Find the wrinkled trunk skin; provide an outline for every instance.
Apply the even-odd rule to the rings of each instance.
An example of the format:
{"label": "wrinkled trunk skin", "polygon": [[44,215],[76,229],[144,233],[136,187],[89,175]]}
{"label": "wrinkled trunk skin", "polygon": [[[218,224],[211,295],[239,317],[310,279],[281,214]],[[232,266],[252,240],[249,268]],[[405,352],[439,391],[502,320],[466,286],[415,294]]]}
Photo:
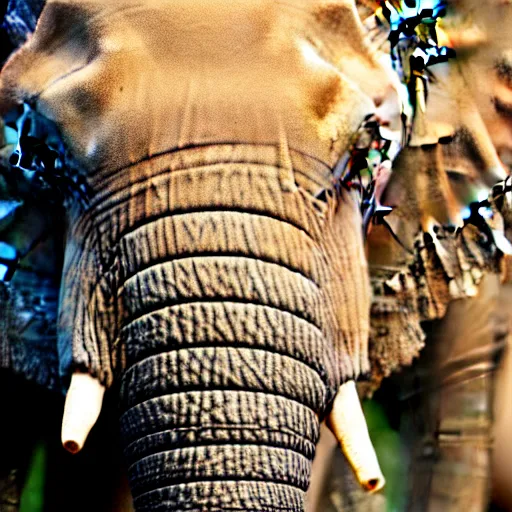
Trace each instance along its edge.
{"label": "wrinkled trunk skin", "polygon": [[[138,511],[205,510],[302,510],[319,430],[319,420],[349,369],[343,346],[359,347],[361,323],[350,321],[367,308],[366,280],[361,255],[361,234],[357,221],[326,223],[328,205],[317,202],[304,190],[282,191],[282,171],[272,159],[275,149],[225,148],[193,148],[138,164],[131,174],[139,177],[151,166],[154,178],[126,188],[126,182],[113,175],[108,208],[102,213],[101,197],[94,206],[94,236],[83,232],[84,238],[99,247],[113,247],[115,255],[103,265],[106,271],[95,286],[92,321],[83,321],[84,330],[93,324],[96,337],[81,336],[85,340],[106,339],[111,352],[100,350],[97,361],[87,361],[88,368],[105,368],[103,357],[111,357],[116,373],[124,370],[121,388],[121,426],[135,506]],[[341,199],[343,216],[359,218],[358,210],[348,197]],[[338,272],[336,261],[363,267],[349,277]],[[72,256],[67,261],[65,275],[75,269]],[[80,255],[102,255],[104,250],[87,250]],[[86,232],[92,227],[85,222],[78,227]],[[334,244],[340,236],[347,244]],[[235,153],[241,161],[229,162]],[[244,163],[258,157],[261,162]]]}
{"label": "wrinkled trunk skin", "polygon": [[[124,320],[120,336],[127,348],[127,370],[123,378],[121,397],[123,415],[121,420],[135,505],[139,511],[174,510],[301,510],[318,432],[318,423],[315,413],[326,401],[326,376],[320,365],[322,358],[322,338],[315,315],[304,315],[300,303],[310,294],[318,294],[313,280],[298,272],[284,254],[263,255],[263,236],[274,236],[276,245],[280,237],[306,237],[299,230],[279,220],[257,214],[232,211],[205,212],[199,211],[156,220],[127,235],[120,244],[123,275]],[[181,255],[172,244],[181,238],[189,246]],[[138,261],[132,257],[134,253],[147,255]],[[153,240],[167,242],[156,248]]]}

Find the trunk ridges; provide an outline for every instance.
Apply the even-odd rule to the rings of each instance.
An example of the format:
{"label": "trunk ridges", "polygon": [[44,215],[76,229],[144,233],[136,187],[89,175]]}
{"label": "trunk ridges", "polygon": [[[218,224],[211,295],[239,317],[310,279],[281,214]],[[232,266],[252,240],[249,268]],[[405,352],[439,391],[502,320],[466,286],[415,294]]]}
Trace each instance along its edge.
{"label": "trunk ridges", "polygon": [[[166,344],[168,350],[178,350],[186,347],[193,348],[217,346],[260,349],[294,358],[313,369],[327,384],[330,378],[328,374],[329,368],[323,361],[325,352],[325,338],[322,332],[310,323],[293,315],[265,306],[225,302],[221,303],[197,302],[165,308],[140,318],[121,330],[120,335],[121,343],[126,346],[127,366],[129,367],[141,360],[161,352],[162,345]],[[203,330],[194,330],[194,321],[204,317],[206,326]],[[235,331],[226,327],[229,318],[237,318]],[[127,339],[137,339],[137,344],[126,344]],[[174,335],[169,338],[170,331]],[[302,340],[301,344],[295,341]]]}
{"label": "trunk ridges", "polygon": [[[129,408],[145,400],[171,393],[209,389],[234,390],[257,392],[266,392],[294,400],[314,410],[326,401],[325,392],[326,385],[311,368],[287,356],[253,348],[223,347],[208,347],[204,348],[186,348],[149,357],[129,369],[124,375],[121,408]],[[297,389],[297,382],[301,382],[301,388]]]}
{"label": "trunk ridges", "polygon": [[192,483],[187,485],[179,484],[171,488],[158,489],[135,498],[134,503],[137,510],[156,512],[182,511],[193,512],[243,512],[251,511],[266,512],[298,512],[304,510],[304,493],[296,488],[282,484],[269,483],[264,487],[258,482],[228,481],[220,482],[210,482]]}
{"label": "trunk ridges", "polygon": [[[285,192],[277,156],[269,149],[266,162],[221,162],[211,147],[202,151],[174,153],[140,163],[124,175],[111,175],[110,197],[95,197],[93,205],[96,215],[78,225],[66,259],[66,293],[78,299],[72,336],[83,344],[75,344],[74,361],[87,366],[110,384],[115,374],[121,374],[121,425],[137,510],[302,510],[319,423],[341,383],[365,368],[365,348],[360,346],[365,337],[366,280],[359,226],[360,215],[351,198],[343,196],[335,207],[332,196],[324,206],[306,189]],[[240,490],[239,500],[215,494],[226,486]],[[74,265],[77,248],[81,246],[81,261]]]}
{"label": "trunk ridges", "polygon": [[265,393],[234,391],[227,393],[217,390],[203,390],[167,395],[140,403],[121,415],[121,426],[128,455],[136,443],[140,445],[154,434],[166,432],[166,425],[170,425],[175,432],[216,428],[222,429],[253,428],[264,436],[264,432],[276,430],[286,435],[292,434],[314,444],[318,441],[319,428],[315,412],[299,403],[282,397]]}
{"label": "trunk ridges", "polygon": [[128,464],[131,465],[144,456],[148,456],[165,451],[170,451],[177,448],[186,448],[200,446],[211,446],[219,444],[225,444],[227,439],[233,443],[245,445],[260,444],[267,446],[280,446],[285,449],[289,449],[301,454],[309,460],[313,458],[315,451],[315,443],[301,435],[291,432],[287,432],[285,428],[266,429],[262,431],[259,426],[242,427],[229,425],[225,426],[221,425],[213,428],[206,425],[201,427],[193,427],[170,430],[149,435],[142,440],[137,440],[127,446],[125,450],[125,456]]}

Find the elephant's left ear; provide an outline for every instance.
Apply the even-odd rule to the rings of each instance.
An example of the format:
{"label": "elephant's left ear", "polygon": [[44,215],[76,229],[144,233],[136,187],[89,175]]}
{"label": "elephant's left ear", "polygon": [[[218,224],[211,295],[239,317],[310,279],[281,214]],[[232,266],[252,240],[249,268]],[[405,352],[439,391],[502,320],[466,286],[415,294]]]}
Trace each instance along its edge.
{"label": "elephant's left ear", "polygon": [[56,330],[60,272],[60,253],[63,224],[59,230],[60,210],[35,198],[29,191],[31,187],[24,174],[8,172],[6,161],[11,153],[14,141],[8,129],[4,130],[3,122],[0,117],[0,368],[19,375],[46,388],[54,390],[61,389],[58,373],[57,334]]}
{"label": "elephant's left ear", "polygon": [[21,376],[45,388],[56,391],[61,391],[60,380],[58,374],[58,360],[56,327],[58,288],[52,280],[43,278],[34,273],[22,272],[17,277],[14,283],[7,283],[0,280],[0,368]]}
{"label": "elephant's left ear", "polygon": [[35,102],[44,90],[61,78],[81,69],[98,54],[99,50],[90,22],[90,17],[101,10],[101,5],[84,7],[83,4],[49,1],[44,8],[39,19],[35,32],[22,47],[9,58],[0,75],[0,113],[5,113],[18,104]]}

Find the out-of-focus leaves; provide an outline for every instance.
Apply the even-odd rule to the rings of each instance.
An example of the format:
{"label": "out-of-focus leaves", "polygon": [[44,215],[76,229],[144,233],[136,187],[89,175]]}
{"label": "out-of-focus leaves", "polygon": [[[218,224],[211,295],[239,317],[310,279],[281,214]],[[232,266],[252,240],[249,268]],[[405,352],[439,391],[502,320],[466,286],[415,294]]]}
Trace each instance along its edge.
{"label": "out-of-focus leaves", "polygon": [[4,221],[7,217],[13,213],[17,207],[18,207],[23,203],[16,201],[0,200],[0,221]]}
{"label": "out-of-focus leaves", "polygon": [[41,442],[36,445],[32,458],[30,467],[25,485],[21,496],[19,512],[42,512],[44,509],[44,496],[45,474],[47,453],[47,449],[44,443]]}
{"label": "out-of-focus leaves", "polygon": [[371,438],[383,473],[386,480],[386,485],[384,489],[384,493],[386,497],[386,512],[401,512],[405,510],[406,494],[406,473],[405,454],[402,447],[399,433],[391,427],[390,423],[382,406],[374,400],[365,400],[362,405]]}
{"label": "out-of-focus leaves", "polygon": [[17,143],[18,137],[17,133],[15,129],[8,126],[4,126],[4,141],[6,145],[13,145]]}

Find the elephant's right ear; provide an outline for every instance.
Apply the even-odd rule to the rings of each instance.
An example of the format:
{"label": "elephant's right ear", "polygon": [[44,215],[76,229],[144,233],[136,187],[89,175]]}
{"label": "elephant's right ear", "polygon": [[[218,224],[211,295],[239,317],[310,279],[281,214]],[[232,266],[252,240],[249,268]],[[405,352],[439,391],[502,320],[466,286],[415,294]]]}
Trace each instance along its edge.
{"label": "elephant's right ear", "polygon": [[100,14],[103,9],[101,4],[83,6],[79,3],[69,3],[58,1],[49,1],[43,9],[34,33],[22,47],[9,58],[0,75],[0,114],[4,114],[15,106],[24,102],[32,103],[37,101],[42,92],[61,78],[79,70],[92,61],[99,52],[98,45],[89,21],[92,16]]}

